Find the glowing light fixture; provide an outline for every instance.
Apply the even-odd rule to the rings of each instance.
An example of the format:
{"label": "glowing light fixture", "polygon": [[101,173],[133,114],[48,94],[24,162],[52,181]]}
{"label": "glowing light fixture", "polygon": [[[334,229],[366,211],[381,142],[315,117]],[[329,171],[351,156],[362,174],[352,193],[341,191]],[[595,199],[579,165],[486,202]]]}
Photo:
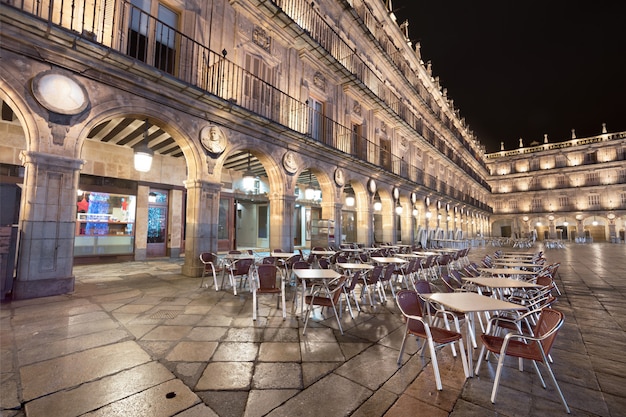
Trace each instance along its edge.
{"label": "glowing light fixture", "polygon": [[353,207],[355,204],[355,197],[353,196],[347,196],[345,200],[348,207]]}
{"label": "glowing light fixture", "polygon": [[592,224],[593,226],[597,226],[598,225],[598,221],[596,219],[594,215],[594,221],[593,219]]}
{"label": "glowing light fixture", "polygon": [[399,202],[396,204],[395,211],[397,215],[401,215],[403,211],[403,207],[402,206]]}
{"label": "glowing light fixture", "polygon": [[247,168],[243,175],[243,186],[246,191],[254,190],[254,186],[255,176],[252,170],[251,169],[251,155],[249,151],[248,153],[247,164]]}
{"label": "glowing light fixture", "polygon": [[143,172],[147,172],[150,170],[153,158],[154,152],[149,148],[148,143],[148,134],[149,124],[146,118],[144,125],[144,130],[143,139],[139,145],[135,148],[134,153],[134,168],[138,171]]}
{"label": "glowing light fixture", "polygon": [[413,217],[418,217],[419,211],[418,213],[418,209],[414,208],[412,212]]}
{"label": "glowing light fixture", "polygon": [[309,170],[309,180],[307,188],[305,190],[305,199],[308,200],[313,200],[315,197],[315,191],[312,185],[312,174]]}

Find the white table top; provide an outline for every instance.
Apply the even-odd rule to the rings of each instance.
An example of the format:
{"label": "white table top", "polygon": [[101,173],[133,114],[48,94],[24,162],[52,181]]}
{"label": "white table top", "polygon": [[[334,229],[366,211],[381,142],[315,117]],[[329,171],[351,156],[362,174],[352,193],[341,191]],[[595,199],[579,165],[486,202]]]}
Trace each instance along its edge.
{"label": "white table top", "polygon": [[464,313],[490,311],[519,310],[527,309],[524,306],[471,292],[465,292],[443,293],[442,292],[429,294],[421,294],[421,297],[440,304],[447,308]]}
{"label": "white table top", "polygon": [[507,268],[539,268],[543,267],[542,265],[524,262],[502,262],[494,261],[494,264],[500,266]]}
{"label": "white table top", "polygon": [[298,254],[300,253],[282,252],[272,252],[271,251],[270,256],[275,257],[290,257]]}
{"label": "white table top", "polygon": [[358,263],[338,263],[336,264],[339,268],[346,269],[361,269],[365,270],[365,269],[369,270],[374,268],[374,266],[370,264]]}
{"label": "white table top", "polygon": [[535,275],[538,273],[534,271],[529,271],[511,268],[477,268],[477,270],[481,272],[485,272],[489,273],[493,275]]}
{"label": "white table top", "polygon": [[341,274],[331,269],[294,269],[293,272],[298,278],[303,279],[333,279],[337,278],[341,276]]}
{"label": "white table top", "polygon": [[402,253],[398,253],[396,256],[404,258],[420,258],[424,257],[423,255],[419,255],[414,253],[406,254]]}
{"label": "white table top", "polygon": [[526,281],[508,278],[488,277],[473,277],[469,278],[463,278],[464,281],[476,284],[477,285],[490,288],[539,288],[542,286],[537,284]]}
{"label": "white table top", "polygon": [[412,252],[420,257],[437,256],[441,254],[435,252],[427,251],[419,252],[421,251]]}
{"label": "white table top", "polygon": [[324,256],[333,255],[335,254],[335,251],[323,250],[311,250],[310,253],[316,255],[320,255]]}
{"label": "white table top", "polygon": [[242,253],[240,254],[224,254],[223,257],[225,259],[231,260],[244,259],[254,259],[254,256],[247,253]]}
{"label": "white table top", "polygon": [[405,263],[409,261],[396,257],[372,257],[371,260],[375,262],[382,263]]}

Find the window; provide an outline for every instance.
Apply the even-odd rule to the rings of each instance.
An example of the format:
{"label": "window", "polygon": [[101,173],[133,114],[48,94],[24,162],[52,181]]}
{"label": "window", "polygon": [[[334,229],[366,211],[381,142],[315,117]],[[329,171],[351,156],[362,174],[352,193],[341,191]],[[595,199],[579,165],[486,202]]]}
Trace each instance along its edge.
{"label": "window", "polygon": [[597,172],[588,172],[586,175],[586,185],[594,185],[598,183],[598,181],[599,177]]}
{"label": "window", "polygon": [[362,125],[358,124],[352,124],[351,145],[351,150],[353,155],[363,160],[366,160],[366,153],[367,145],[363,137],[362,130],[363,132]]}
{"label": "window", "polygon": [[599,206],[600,204],[600,195],[596,194],[592,194],[588,196],[588,206],[591,207]]}
{"label": "window", "polygon": [[[171,9],[157,2],[153,4],[152,0],[131,0],[131,5],[127,50],[127,54],[141,61],[154,66],[173,75],[176,61],[176,30],[178,22],[178,15]],[[157,19],[153,18],[156,14]]]}
{"label": "window", "polygon": [[245,56],[244,68],[245,66],[243,93],[248,107],[252,109],[259,114],[269,117],[271,116],[272,90],[275,80],[275,70],[265,63],[261,57],[249,54]]}
{"label": "window", "polygon": [[510,200],[509,203],[509,209],[512,210],[517,210],[518,208],[518,201],[516,200]]}
{"label": "window", "polygon": [[558,188],[563,188],[567,187],[566,178],[565,176],[559,176],[557,179],[557,184]]}
{"label": "window", "polygon": [[569,200],[568,196],[560,196],[558,200],[559,207],[563,208],[567,208],[569,205]]}
{"label": "window", "polygon": [[309,98],[308,102],[309,110],[309,133],[313,139],[320,141],[323,140],[324,112],[324,107],[323,103],[318,101],[313,98]]}
{"label": "window", "polygon": [[379,164],[387,170],[391,170],[391,141],[386,139],[380,138],[380,159]]}
{"label": "window", "polygon": [[540,210],[542,207],[542,200],[539,198],[533,198],[531,202],[531,209],[537,211],[535,210]]}

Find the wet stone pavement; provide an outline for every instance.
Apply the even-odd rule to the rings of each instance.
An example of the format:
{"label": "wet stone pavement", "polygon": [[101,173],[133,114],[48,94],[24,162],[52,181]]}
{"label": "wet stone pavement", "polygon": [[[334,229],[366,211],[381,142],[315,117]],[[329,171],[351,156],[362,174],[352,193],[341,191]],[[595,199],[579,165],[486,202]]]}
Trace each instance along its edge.
{"label": "wet stone pavement", "polygon": [[[252,295],[245,288],[235,297],[231,291],[199,287],[200,279],[181,276],[181,259],[82,266],[75,267],[76,283],[74,294],[28,300],[3,302],[0,311],[0,415],[8,417],[92,416],[271,417],[315,416],[402,417],[411,415],[446,416],[544,416],[567,415],[546,372],[547,389],[543,389],[530,363],[519,373],[516,359],[507,360],[495,405],[489,402],[496,361],[492,359],[481,367],[480,376],[464,379],[460,357],[453,357],[449,346],[438,352],[443,391],[436,390],[429,354],[418,355],[415,340],[408,340],[401,367],[396,364],[405,325],[394,302],[367,307],[353,319],[344,310],[341,321],[346,334],[341,335],[332,312],[316,313],[303,336],[303,320],[290,313],[293,288],[288,290],[287,319],[283,320],[274,296],[260,296],[259,319],[252,321]],[[554,372],[574,416],[626,416],[626,335],[626,244],[601,244],[579,245],[571,243],[564,249],[545,250],[548,263],[561,262],[557,283],[562,292],[555,307],[565,313],[565,322],[552,351]],[[475,261],[499,248],[473,248],[469,258]]]}

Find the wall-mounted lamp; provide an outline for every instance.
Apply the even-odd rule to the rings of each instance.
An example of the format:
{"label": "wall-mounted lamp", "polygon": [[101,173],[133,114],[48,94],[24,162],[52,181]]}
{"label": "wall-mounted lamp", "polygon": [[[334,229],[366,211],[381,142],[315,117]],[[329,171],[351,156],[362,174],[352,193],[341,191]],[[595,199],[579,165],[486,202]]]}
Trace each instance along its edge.
{"label": "wall-mounted lamp", "polygon": [[382,209],[382,204],[380,200],[378,199],[374,201],[373,207],[375,211],[381,211]]}
{"label": "wall-mounted lamp", "polygon": [[150,126],[148,121],[146,118],[144,125],[144,131],[143,138],[139,145],[134,149],[134,168],[138,171],[143,172],[147,172],[150,170],[153,158],[154,151],[149,148],[148,143],[148,131]]}
{"label": "wall-mounted lamp", "polygon": [[248,152],[247,161],[247,168],[243,175],[243,186],[246,191],[249,191],[254,189],[254,185],[255,177],[254,173],[251,169],[251,154],[252,153]]}
{"label": "wall-mounted lamp", "polygon": [[397,215],[401,215],[403,211],[403,209],[402,205],[398,202],[397,201],[395,208],[395,212]]}
{"label": "wall-mounted lamp", "polygon": [[428,220],[429,219],[432,217],[432,213],[429,211],[428,210],[425,214],[425,216]]}
{"label": "wall-mounted lamp", "polygon": [[346,206],[351,207],[353,207],[355,204],[355,197],[353,196],[347,196],[345,200],[346,204]]}
{"label": "wall-mounted lamp", "polygon": [[305,190],[305,199],[308,200],[313,200],[315,196],[315,191],[312,185],[312,174],[309,170],[309,180],[307,188]]}
{"label": "wall-mounted lamp", "polygon": [[418,209],[414,208],[412,211],[413,218],[414,217],[418,217],[419,211],[418,213]]}

